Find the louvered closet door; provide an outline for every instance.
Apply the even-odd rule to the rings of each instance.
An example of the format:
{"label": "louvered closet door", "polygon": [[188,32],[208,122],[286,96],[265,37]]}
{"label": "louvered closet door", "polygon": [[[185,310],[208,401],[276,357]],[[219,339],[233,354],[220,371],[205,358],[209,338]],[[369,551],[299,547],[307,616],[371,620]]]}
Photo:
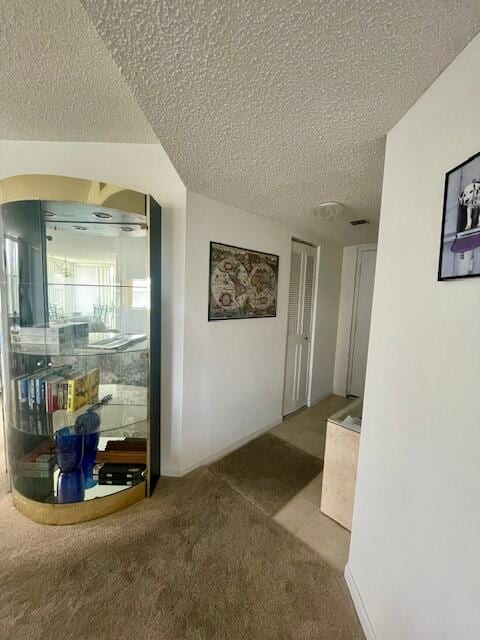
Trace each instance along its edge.
{"label": "louvered closet door", "polygon": [[312,328],[315,284],[315,270],[316,248],[296,242],[292,242],[292,249],[290,285],[288,316],[288,329],[286,367],[283,414],[287,415],[301,408],[306,405],[308,395]]}

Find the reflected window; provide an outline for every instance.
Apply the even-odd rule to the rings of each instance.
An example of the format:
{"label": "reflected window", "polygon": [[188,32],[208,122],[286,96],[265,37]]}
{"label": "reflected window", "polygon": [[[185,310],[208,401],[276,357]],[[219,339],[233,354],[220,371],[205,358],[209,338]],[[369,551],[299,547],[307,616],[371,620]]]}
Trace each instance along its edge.
{"label": "reflected window", "polygon": [[149,293],[149,279],[132,279],[132,308],[137,309],[144,309],[149,307],[150,294]]}
{"label": "reflected window", "polygon": [[49,313],[50,320],[72,319],[72,316],[86,318],[90,321],[95,330],[115,329],[115,309],[118,305],[118,291],[115,286],[116,270],[115,265],[106,263],[84,263],[48,255],[47,261]]}
{"label": "reflected window", "polygon": [[6,271],[7,282],[8,304],[9,311],[18,313],[20,308],[19,301],[19,287],[20,283],[19,262],[18,240],[10,237],[5,238],[5,249]]}

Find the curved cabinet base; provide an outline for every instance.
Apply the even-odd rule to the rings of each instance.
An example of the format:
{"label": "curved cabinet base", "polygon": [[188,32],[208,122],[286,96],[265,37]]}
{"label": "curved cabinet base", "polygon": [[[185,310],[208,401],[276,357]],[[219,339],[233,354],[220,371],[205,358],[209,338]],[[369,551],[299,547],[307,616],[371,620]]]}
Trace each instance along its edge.
{"label": "curved cabinet base", "polygon": [[15,490],[12,491],[13,503],[17,510],[30,519],[40,524],[59,525],[66,525],[75,524],[105,516],[125,508],[143,499],[146,495],[146,482],[144,481],[132,487],[111,495],[82,502],[67,504],[51,504],[38,502],[28,499]]}

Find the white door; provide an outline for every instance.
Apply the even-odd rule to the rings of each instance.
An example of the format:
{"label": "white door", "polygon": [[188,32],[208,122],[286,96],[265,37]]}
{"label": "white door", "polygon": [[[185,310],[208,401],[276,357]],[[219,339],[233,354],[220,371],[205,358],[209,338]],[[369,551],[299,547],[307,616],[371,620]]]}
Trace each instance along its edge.
{"label": "white door", "polygon": [[375,274],[376,254],[376,248],[369,249],[358,249],[353,315],[350,348],[349,371],[347,383],[347,393],[354,396],[363,397],[365,384],[370,327]]}
{"label": "white door", "polygon": [[291,268],[288,317],[288,330],[283,414],[287,415],[305,406],[307,401],[309,382],[309,364],[310,358],[315,282],[315,270],[316,248],[297,242],[292,242]]}

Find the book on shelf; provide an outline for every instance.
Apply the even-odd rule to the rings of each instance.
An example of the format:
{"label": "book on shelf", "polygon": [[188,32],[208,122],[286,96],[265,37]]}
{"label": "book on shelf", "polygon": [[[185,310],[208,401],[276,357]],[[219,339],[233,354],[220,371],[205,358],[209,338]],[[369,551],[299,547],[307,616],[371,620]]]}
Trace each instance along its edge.
{"label": "book on shelf", "polygon": [[14,343],[14,351],[18,353],[22,353],[34,355],[67,355],[73,353],[75,349],[75,342],[57,343],[36,342],[36,343],[22,341]]}
{"label": "book on shelf", "polygon": [[12,344],[15,351],[22,353],[59,355],[73,353],[76,347],[85,345],[88,341],[88,323],[70,323],[68,324],[51,325],[48,327],[20,327],[18,332],[12,337]]}
{"label": "book on shelf", "polygon": [[122,334],[111,334],[107,337],[104,337],[88,343],[85,348],[94,350],[105,351],[112,351],[125,348],[146,339],[146,334]]}
{"label": "book on shelf", "polygon": [[43,441],[40,445],[30,452],[22,457],[16,464],[16,472],[24,477],[47,478],[51,476],[56,463],[56,455],[54,445],[52,441],[48,439]]}
{"label": "book on shelf", "polygon": [[38,435],[45,435],[51,432],[51,415],[46,412],[47,399],[48,395],[47,381],[56,376],[65,375],[71,368],[70,364],[65,366],[53,368],[44,367],[31,374],[26,374],[18,376],[12,380],[12,393],[15,400],[12,404],[12,414],[13,424],[22,428],[22,430]]}
{"label": "book on shelf", "polygon": [[114,463],[137,464],[145,464],[147,458],[145,450],[128,451],[128,450],[106,450],[97,452],[96,461],[98,463]]}
{"label": "book on shelf", "polygon": [[130,437],[126,437],[120,440],[108,440],[106,444],[105,451],[146,451],[147,444],[146,438]]}
{"label": "book on shelf", "polygon": [[19,422],[23,430],[36,434],[46,434],[52,432],[52,414],[60,409],[74,412],[87,404],[92,404],[98,401],[100,377],[100,369],[96,367],[84,372],[69,365],[61,367],[39,369],[36,373],[22,375],[12,380],[12,391],[16,400],[13,404],[14,415],[13,416],[14,424]]}
{"label": "book on shelf", "polygon": [[97,463],[121,464],[126,465],[146,466],[147,458],[147,454],[146,450],[147,444],[146,438],[135,438],[127,437],[120,440],[108,440],[104,451],[98,451],[96,458]]}
{"label": "book on shelf", "polygon": [[86,372],[81,373],[69,379],[68,383],[67,402],[67,412],[74,412],[87,404],[93,404],[98,400],[100,372],[98,367]]}
{"label": "book on shelf", "polygon": [[136,484],[145,479],[146,473],[146,465],[143,464],[137,465],[104,463],[97,465],[93,476],[98,476],[98,482],[102,485],[131,485]]}

